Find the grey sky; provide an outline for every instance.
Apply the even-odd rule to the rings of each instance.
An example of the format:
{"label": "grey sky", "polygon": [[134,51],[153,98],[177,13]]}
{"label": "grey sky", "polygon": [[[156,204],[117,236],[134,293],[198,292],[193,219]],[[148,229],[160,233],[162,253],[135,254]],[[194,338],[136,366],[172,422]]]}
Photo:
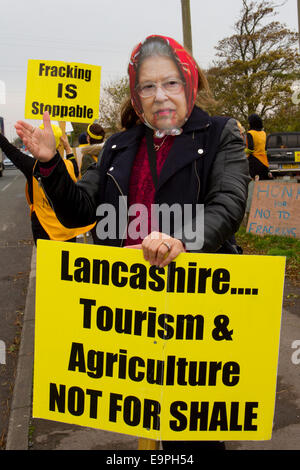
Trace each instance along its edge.
{"label": "grey sky", "polygon": [[[4,117],[6,125],[6,136],[10,139],[15,136],[13,125],[17,119],[24,119],[24,108],[26,87],[27,59],[59,60],[97,65],[102,65],[102,85],[126,74],[128,60],[132,48],[149,34],[161,34],[170,36],[182,43],[181,0],[52,0],[47,2],[38,0],[0,0],[0,81],[5,82],[6,94],[6,104],[0,104],[0,116]],[[232,34],[232,28],[241,8],[242,0],[190,0],[192,20],[193,53],[200,66],[207,67],[214,58],[215,52],[214,48],[220,40]],[[298,26],[297,13],[297,0],[287,0],[285,5],[278,8],[279,14],[276,18],[281,22],[286,23],[289,28],[296,31]]]}

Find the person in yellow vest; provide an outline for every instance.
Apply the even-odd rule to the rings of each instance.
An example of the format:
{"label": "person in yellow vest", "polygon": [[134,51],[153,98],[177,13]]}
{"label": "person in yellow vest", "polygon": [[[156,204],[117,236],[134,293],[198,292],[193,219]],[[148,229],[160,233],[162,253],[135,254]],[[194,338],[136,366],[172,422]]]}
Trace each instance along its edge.
{"label": "person in yellow vest", "polygon": [[[30,207],[31,225],[35,245],[38,239],[49,239],[59,241],[76,241],[76,236],[82,233],[89,231],[94,225],[84,227],[69,229],[65,227],[60,223],[51,207],[40,183],[33,175],[34,170],[37,160],[31,156],[21,151],[7,140],[4,135],[0,133],[0,147],[6,155],[24,175],[27,181],[25,191],[27,201]],[[77,180],[72,161],[64,158],[64,162],[71,178],[75,181]],[[56,148],[58,148],[62,135],[62,131],[58,126],[52,125],[53,130],[56,142]]]}
{"label": "person in yellow vest", "polygon": [[256,114],[252,114],[248,117],[249,129],[246,136],[246,147],[245,151],[248,157],[249,167],[249,172],[252,179],[258,180],[266,180],[271,178],[269,171],[269,165],[266,150],[266,134],[263,128],[263,123],[261,118]]}
{"label": "person in yellow vest", "polygon": [[87,131],[87,137],[88,145],[82,148],[82,157],[81,168],[80,172],[82,177],[90,165],[97,162],[100,153],[103,147],[105,135],[105,132],[102,126],[98,123],[93,123],[88,126]]}
{"label": "person in yellow vest", "polygon": [[80,177],[79,176],[79,169],[76,156],[75,156],[71,147],[69,143],[68,136],[65,134],[64,133],[60,139],[65,151],[65,158],[73,163],[74,171],[76,178]]}

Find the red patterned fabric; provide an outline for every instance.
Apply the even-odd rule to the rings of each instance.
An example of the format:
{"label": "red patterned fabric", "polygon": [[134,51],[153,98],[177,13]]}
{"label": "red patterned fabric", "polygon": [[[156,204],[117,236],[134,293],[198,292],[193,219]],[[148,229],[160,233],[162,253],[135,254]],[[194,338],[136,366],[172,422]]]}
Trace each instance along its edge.
{"label": "red patterned fabric", "polygon": [[[146,39],[158,37],[165,41],[170,46],[173,51],[177,65],[183,74],[185,82],[185,91],[188,111],[187,118],[190,116],[196,100],[198,87],[198,71],[196,63],[193,58],[184,48],[184,47],[173,39],[168,37],[157,35],[150,35]],[[131,56],[128,69],[131,97],[132,104],[136,112],[144,123],[143,112],[139,96],[135,89],[136,83],[136,75],[140,49],[143,43],[139,43],[134,49]]]}

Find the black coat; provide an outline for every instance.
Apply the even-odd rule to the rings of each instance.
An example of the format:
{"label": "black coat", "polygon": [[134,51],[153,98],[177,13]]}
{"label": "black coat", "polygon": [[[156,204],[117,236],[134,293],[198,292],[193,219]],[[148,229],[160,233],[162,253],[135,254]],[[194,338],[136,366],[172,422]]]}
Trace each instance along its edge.
{"label": "black coat", "polygon": [[[175,138],[169,154],[161,171],[155,196],[155,204],[171,204],[177,203],[182,207],[186,204],[204,204],[204,245],[191,251],[214,252],[220,250],[225,241],[232,237],[237,230],[243,218],[246,204],[248,184],[250,180],[248,173],[248,164],[244,149],[244,144],[235,120],[223,117],[211,117],[199,108],[195,107],[189,119],[183,128],[183,133]],[[93,223],[99,205],[105,203],[110,204],[118,210],[126,201],[132,166],[142,138],[145,133],[145,126],[141,124],[123,132],[114,135],[107,140],[100,160],[97,165],[93,165],[75,186],[57,156],[52,161],[57,164],[49,176],[41,179],[44,189],[52,204],[60,221],[67,227],[74,227]],[[122,246],[124,233],[119,233],[116,239],[99,240],[99,243],[112,246]],[[175,235],[172,226],[169,235]]]}

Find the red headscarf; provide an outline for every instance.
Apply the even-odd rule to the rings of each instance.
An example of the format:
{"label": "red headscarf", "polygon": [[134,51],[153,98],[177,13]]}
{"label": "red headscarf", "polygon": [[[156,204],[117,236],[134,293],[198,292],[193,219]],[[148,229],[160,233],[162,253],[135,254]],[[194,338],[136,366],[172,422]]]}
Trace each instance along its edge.
{"label": "red headscarf", "polygon": [[[151,38],[159,38],[165,42],[172,49],[176,65],[178,66],[184,78],[185,84],[185,90],[187,105],[187,113],[186,120],[190,116],[196,100],[198,88],[198,71],[197,66],[192,56],[177,42],[173,39],[168,37],[157,35],[152,35],[147,37],[145,41]],[[143,44],[141,41],[134,49],[131,55],[128,70],[132,105],[133,105],[135,111],[143,122],[145,121],[139,96],[136,90],[136,76],[140,50]]]}

